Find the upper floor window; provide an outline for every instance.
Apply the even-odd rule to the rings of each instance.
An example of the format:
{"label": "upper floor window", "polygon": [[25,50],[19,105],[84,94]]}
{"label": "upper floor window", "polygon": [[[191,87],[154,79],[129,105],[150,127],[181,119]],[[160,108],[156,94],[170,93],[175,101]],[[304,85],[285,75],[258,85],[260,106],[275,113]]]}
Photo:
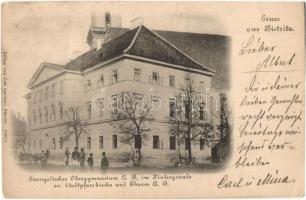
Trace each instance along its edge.
{"label": "upper floor window", "polygon": [[33,119],[34,127],[36,124],[36,114],[35,110],[32,111]]}
{"label": "upper floor window", "polygon": [[112,97],[112,114],[116,115],[118,112],[118,107],[119,103],[118,105],[118,100],[117,96],[113,96],[115,97]]}
{"label": "upper floor window", "polygon": [[60,137],[59,141],[60,147],[60,149],[63,149],[64,140],[63,137]]}
{"label": "upper floor window", "polygon": [[51,105],[51,115],[50,119],[51,121],[55,121],[56,119],[55,106],[53,105]]}
{"label": "upper floor window", "polygon": [[55,97],[55,85],[54,83],[51,87],[51,96],[54,97]]}
{"label": "upper floor window", "polygon": [[200,114],[199,112],[200,115],[199,116],[200,120],[205,120],[205,115],[204,104],[201,104],[200,107],[200,112],[199,110]]}
{"label": "upper floor window", "polygon": [[119,79],[118,70],[113,70],[112,73],[111,79],[111,83],[115,83],[118,82]]}
{"label": "upper floor window", "polygon": [[43,98],[43,90],[41,90],[43,89],[39,90],[39,102],[41,102]]}
{"label": "upper floor window", "polygon": [[49,96],[49,87],[46,87],[45,92],[45,99],[47,100]]}
{"label": "upper floor window", "polygon": [[175,76],[171,75],[169,77],[169,86],[171,87],[175,87]]}
{"label": "upper floor window", "polygon": [[85,93],[86,92],[91,90],[91,80],[87,80],[85,83],[84,88]]}
{"label": "upper floor window", "polygon": [[49,116],[48,107],[45,107],[45,118],[46,124],[49,120]]}
{"label": "upper floor window", "polygon": [[169,115],[170,117],[174,117],[175,115],[175,102],[169,102]]}
{"label": "upper floor window", "polygon": [[141,81],[141,69],[139,68],[135,68],[134,71],[134,80],[139,81]]}
{"label": "upper floor window", "polygon": [[63,90],[64,86],[63,80],[61,80],[60,83],[60,87],[59,94],[63,94]]}
{"label": "upper floor window", "polygon": [[91,107],[91,102],[87,102],[87,111],[88,119],[91,119],[92,108]]}
{"label": "upper floor window", "polygon": [[37,92],[34,92],[33,95],[33,103],[36,104],[37,98]]}
{"label": "upper floor window", "polygon": [[102,75],[100,75],[98,81],[98,86],[97,84],[98,88],[100,88],[104,87],[104,76]]}
{"label": "upper floor window", "polygon": [[204,81],[200,81],[200,88],[203,89],[205,88],[205,84]]}
{"label": "upper floor window", "polygon": [[63,105],[60,101],[59,104],[59,115],[61,121],[63,117]]}
{"label": "upper floor window", "polygon": [[154,71],[150,77],[149,76],[150,82],[151,84],[160,85],[162,84],[162,79],[159,75],[159,73],[155,72]]}

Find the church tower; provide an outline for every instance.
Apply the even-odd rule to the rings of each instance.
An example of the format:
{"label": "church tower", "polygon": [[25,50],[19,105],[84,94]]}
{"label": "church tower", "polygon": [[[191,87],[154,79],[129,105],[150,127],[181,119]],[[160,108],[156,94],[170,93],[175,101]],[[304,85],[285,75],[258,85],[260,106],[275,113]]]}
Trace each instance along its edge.
{"label": "church tower", "polygon": [[121,27],[121,17],[119,16],[113,15],[113,16],[108,12],[104,12],[106,13],[92,13],[91,18],[91,24],[87,37],[87,42],[90,47],[90,49],[97,49],[97,51],[106,40],[108,32],[111,27]]}

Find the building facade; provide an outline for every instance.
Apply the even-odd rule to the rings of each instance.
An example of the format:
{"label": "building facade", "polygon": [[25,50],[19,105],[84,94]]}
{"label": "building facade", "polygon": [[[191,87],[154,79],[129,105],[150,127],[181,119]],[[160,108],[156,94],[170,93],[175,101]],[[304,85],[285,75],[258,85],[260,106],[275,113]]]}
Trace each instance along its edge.
{"label": "building facade", "polygon": [[[153,108],[152,112],[153,120],[147,123],[150,129],[147,140],[142,140],[142,152],[144,163],[150,165],[158,163],[164,165],[171,163],[171,159],[177,154],[178,147],[175,140],[169,133],[169,119],[173,114],[171,110],[171,99],[177,95],[191,77],[194,83],[195,88],[209,96],[207,105],[213,105],[214,109],[205,109],[203,120],[214,126],[218,126],[218,93],[213,92],[211,82],[216,72],[197,60],[198,52],[191,53],[197,49],[186,40],[175,45],[175,41],[169,41],[173,32],[161,31],[153,31],[141,25],[131,29],[116,27],[112,27],[111,18],[108,12],[104,17],[105,26],[95,27],[93,22],[88,34],[87,41],[91,49],[63,66],[49,63],[42,63],[34,74],[27,87],[32,91],[25,96],[27,103],[27,118],[30,135],[28,143],[28,152],[33,153],[38,153],[46,149],[50,150],[52,159],[63,160],[65,150],[67,146],[71,152],[76,145],[73,136],[64,140],[67,129],[65,125],[68,109],[73,106],[79,108],[80,118],[84,120],[87,131],[79,137],[79,147],[84,149],[86,153],[93,153],[95,158],[100,159],[102,152],[106,152],[112,166],[130,165],[123,157],[132,150],[129,146],[120,142],[120,136],[110,124],[116,103],[119,99],[119,94],[125,91],[134,91],[141,95],[145,102]],[[211,155],[212,145],[202,141],[192,144],[193,157],[199,162],[206,162]],[[182,147],[180,152],[187,157],[187,149]],[[189,33],[176,33],[187,39]],[[96,106],[97,99],[102,103],[102,108]],[[185,50],[187,44],[190,51]],[[183,46],[183,50],[177,46]]]}

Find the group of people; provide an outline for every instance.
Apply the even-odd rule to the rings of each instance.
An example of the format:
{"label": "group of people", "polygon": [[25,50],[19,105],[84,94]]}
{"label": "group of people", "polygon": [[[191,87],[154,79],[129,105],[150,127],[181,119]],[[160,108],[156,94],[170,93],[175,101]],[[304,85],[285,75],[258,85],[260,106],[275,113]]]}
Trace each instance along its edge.
{"label": "group of people", "polygon": [[[85,167],[85,161],[86,157],[85,155],[84,148],[81,148],[80,152],[79,153],[78,147],[75,147],[73,152],[71,154],[70,152],[68,148],[68,146],[65,151],[65,165],[67,166],[69,165],[70,153],[74,165],[80,165],[81,169]],[[109,166],[108,158],[106,156],[105,152],[102,152],[101,167],[103,170],[107,170]],[[87,163],[90,169],[92,169],[94,164],[93,154],[91,153],[90,153],[88,158],[87,159]]]}

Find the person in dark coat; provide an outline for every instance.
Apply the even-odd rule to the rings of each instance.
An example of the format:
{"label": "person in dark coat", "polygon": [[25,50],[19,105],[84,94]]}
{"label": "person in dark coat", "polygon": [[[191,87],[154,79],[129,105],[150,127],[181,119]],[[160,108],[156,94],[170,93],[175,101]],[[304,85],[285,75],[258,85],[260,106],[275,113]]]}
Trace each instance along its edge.
{"label": "person in dark coat", "polygon": [[102,154],[101,167],[104,172],[106,172],[109,166],[109,162],[107,157],[106,156],[105,152],[102,152]]}
{"label": "person in dark coat", "polygon": [[83,168],[84,168],[85,164],[85,153],[83,148],[81,148],[81,151],[79,156],[80,162],[80,167]]}
{"label": "person in dark coat", "polygon": [[88,165],[91,170],[92,170],[94,162],[93,161],[93,155],[91,152],[87,160]]}
{"label": "person in dark coat", "polygon": [[73,152],[72,153],[72,158],[74,162],[75,165],[77,165],[79,160],[79,155],[80,157],[78,150],[78,149],[79,148],[75,147]]}
{"label": "person in dark coat", "polygon": [[65,165],[68,166],[69,164],[69,160],[70,152],[67,146],[65,153]]}
{"label": "person in dark coat", "polygon": [[41,153],[40,159],[42,167],[43,168],[45,168],[47,164],[47,157],[45,152],[43,150]]}

